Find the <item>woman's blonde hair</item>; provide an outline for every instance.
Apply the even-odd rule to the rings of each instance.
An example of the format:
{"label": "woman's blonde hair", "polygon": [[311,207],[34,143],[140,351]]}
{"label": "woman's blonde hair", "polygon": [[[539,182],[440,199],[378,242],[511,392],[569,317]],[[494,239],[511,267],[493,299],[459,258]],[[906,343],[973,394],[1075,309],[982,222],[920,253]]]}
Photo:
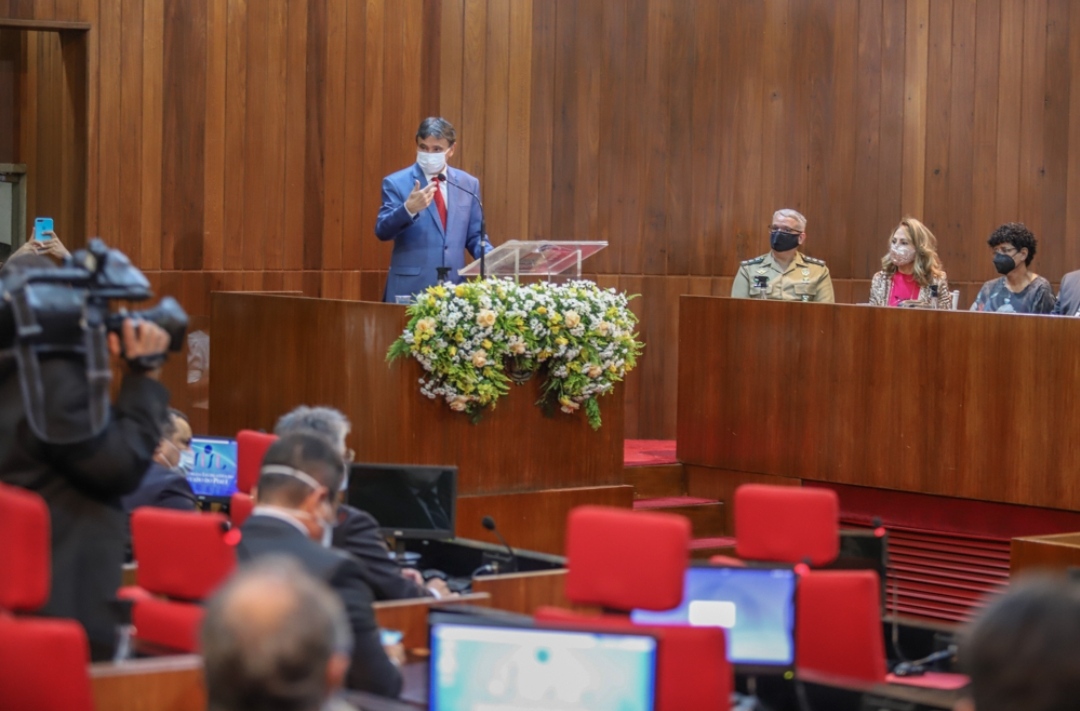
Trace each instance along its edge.
{"label": "woman's blonde hair", "polygon": [[[904,217],[899,224],[889,235],[890,240],[899,228],[904,230],[916,251],[914,263],[914,277],[921,286],[928,286],[943,275],[944,271],[937,253],[937,240],[931,231],[917,219],[910,217]],[[882,259],[882,269],[887,276],[894,274],[897,270],[888,251]]]}

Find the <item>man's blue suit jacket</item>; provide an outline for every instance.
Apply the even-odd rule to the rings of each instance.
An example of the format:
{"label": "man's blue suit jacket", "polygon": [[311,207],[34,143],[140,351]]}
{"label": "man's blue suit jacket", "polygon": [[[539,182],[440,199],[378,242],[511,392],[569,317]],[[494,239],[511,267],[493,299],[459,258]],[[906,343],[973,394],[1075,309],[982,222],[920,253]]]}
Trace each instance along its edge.
{"label": "man's blue suit jacket", "polygon": [[464,267],[464,252],[466,248],[474,258],[479,258],[481,239],[481,210],[477,200],[466,192],[463,188],[479,195],[479,181],[468,173],[448,166],[444,172],[447,177],[447,225],[444,229],[434,201],[413,220],[403,205],[417,182],[422,189],[428,182],[419,165],[415,164],[384,178],[382,186],[382,202],[375,228],[376,236],[382,241],[395,240],[383,301],[394,302],[396,296],[416,294],[437,283],[437,267],[444,265],[450,268],[448,278],[455,283],[461,281],[457,271]]}

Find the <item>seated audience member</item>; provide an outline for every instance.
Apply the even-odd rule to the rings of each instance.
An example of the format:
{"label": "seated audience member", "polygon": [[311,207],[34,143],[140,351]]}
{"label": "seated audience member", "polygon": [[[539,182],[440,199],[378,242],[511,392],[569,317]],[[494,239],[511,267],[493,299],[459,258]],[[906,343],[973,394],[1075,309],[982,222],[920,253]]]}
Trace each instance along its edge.
{"label": "seated audience member", "polygon": [[125,511],[129,514],[137,508],[147,506],[178,510],[193,511],[197,509],[197,499],[187,478],[192,466],[194,453],[191,448],[192,432],[186,416],[178,410],[171,408],[162,429],[162,437],[151,463],[138,488],[121,500]]}
{"label": "seated audience member", "polygon": [[[436,578],[425,584],[419,572],[414,569],[402,569],[391,557],[386,543],[379,531],[379,524],[374,517],[366,512],[343,503],[339,506],[332,541],[334,547],[352,554],[364,565],[365,579],[379,601],[433,596],[441,598],[452,595],[443,580]],[[351,463],[354,457],[352,450],[346,447],[346,438],[351,430],[351,424],[344,414],[334,408],[300,406],[280,418],[275,426],[274,433],[280,437],[299,432],[314,432],[328,439],[347,463]]]}
{"label": "seated audience member", "polygon": [[[880,306],[910,306],[945,309],[951,309],[951,297],[946,276],[938,256],[936,239],[931,231],[919,221],[910,217],[905,217],[891,235],[889,242],[889,251],[882,259],[882,270],[875,274],[871,282],[870,304]],[[932,302],[931,286],[937,286],[936,302]]]}
{"label": "seated audience member", "polygon": [[1062,280],[1056,304],[1052,314],[1057,315],[1062,315],[1075,317],[1080,315],[1080,269],[1066,274]]}
{"label": "seated audience member", "polygon": [[236,573],[208,602],[201,632],[208,706],[213,711],[345,711],[353,708],[334,697],[342,686],[349,665],[352,641],[344,608],[335,594],[322,582],[310,577],[290,558],[268,556]]}
{"label": "seated audience member", "polygon": [[1037,242],[1031,231],[1022,223],[1005,223],[997,228],[987,241],[994,253],[993,264],[1002,277],[986,282],[980,290],[971,310],[1005,313],[1049,314],[1056,304],[1051,286],[1047,280],[1030,270],[1030,265],[1035,255]]}
{"label": "seated audience member", "polygon": [[971,679],[966,698],[953,707],[958,711],[1070,711],[1080,707],[1080,586],[1062,579],[1036,578],[1016,583],[1003,595],[988,606],[973,623],[961,646],[961,663]]}
{"label": "seated audience member", "polygon": [[395,663],[402,661],[403,653],[399,644],[392,648],[394,663],[382,646],[372,607],[374,596],[365,579],[363,565],[350,555],[330,547],[337,498],[345,473],[344,461],[332,445],[323,437],[310,433],[296,433],[277,440],[268,450],[264,458],[256,491],[255,509],[241,528],[241,541],[237,548],[238,559],[243,562],[269,555],[287,555],[293,557],[313,576],[328,583],[344,603],[355,642],[354,654],[346,682],[349,687],[391,697],[400,693],[402,677]]}
{"label": "seated audience member", "polygon": [[770,241],[771,251],[761,256],[742,262],[733,283],[731,296],[735,298],[764,298],[774,300],[834,303],[834,294],[829,271],[823,260],[806,256],[798,250],[806,241],[806,218],[800,213],[791,209],[782,209],[774,213],[770,230]]}

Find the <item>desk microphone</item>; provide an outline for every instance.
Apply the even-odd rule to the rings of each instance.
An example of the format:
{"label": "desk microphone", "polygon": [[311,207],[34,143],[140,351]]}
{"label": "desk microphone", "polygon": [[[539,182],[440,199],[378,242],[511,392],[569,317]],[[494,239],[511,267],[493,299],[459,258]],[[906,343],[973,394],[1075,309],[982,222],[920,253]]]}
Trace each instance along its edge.
{"label": "desk microphone", "polygon": [[[488,243],[486,231],[486,223],[484,210],[482,202],[478,194],[448,179],[445,175],[440,173],[435,179],[446,182],[450,185],[468,194],[475,199],[479,207],[481,215],[480,236],[480,242],[481,254],[479,258],[480,264],[480,276],[482,280],[486,278],[486,263],[485,256],[487,251],[486,247]],[[487,520],[491,517],[484,517]],[[489,528],[489,530],[494,530],[494,528]]]}
{"label": "desk microphone", "polygon": [[494,519],[490,516],[484,516],[481,523],[484,528],[494,533],[495,535],[509,553],[509,558],[505,562],[501,561],[497,561],[497,563],[503,563],[497,567],[507,572],[511,572],[515,571],[517,567],[516,563],[517,555],[513,549],[498,530]]}
{"label": "desk microphone", "polygon": [[902,662],[896,665],[893,674],[898,677],[923,675],[927,670],[926,667],[931,664],[940,661],[953,658],[956,654],[958,649],[956,644],[951,644],[945,649],[931,654],[918,660],[910,662]]}

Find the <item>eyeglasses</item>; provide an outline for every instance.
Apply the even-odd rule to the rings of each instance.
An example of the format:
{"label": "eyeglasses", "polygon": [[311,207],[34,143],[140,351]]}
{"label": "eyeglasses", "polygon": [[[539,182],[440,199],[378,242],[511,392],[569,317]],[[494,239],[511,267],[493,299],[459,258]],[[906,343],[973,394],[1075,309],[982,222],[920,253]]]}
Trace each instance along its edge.
{"label": "eyeglasses", "polygon": [[353,463],[355,459],[355,453],[353,449],[349,448],[345,451],[344,457],[345,463],[348,464]]}
{"label": "eyeglasses", "polygon": [[785,234],[794,235],[799,235],[803,233],[798,230],[793,230],[786,227],[773,224],[769,228],[769,232],[780,232]]}
{"label": "eyeglasses", "polygon": [[[993,250],[995,254],[1002,254],[1006,256],[1014,256],[1020,251],[1012,247],[1000,246]],[[1005,251],[1009,249],[1012,251]]]}

